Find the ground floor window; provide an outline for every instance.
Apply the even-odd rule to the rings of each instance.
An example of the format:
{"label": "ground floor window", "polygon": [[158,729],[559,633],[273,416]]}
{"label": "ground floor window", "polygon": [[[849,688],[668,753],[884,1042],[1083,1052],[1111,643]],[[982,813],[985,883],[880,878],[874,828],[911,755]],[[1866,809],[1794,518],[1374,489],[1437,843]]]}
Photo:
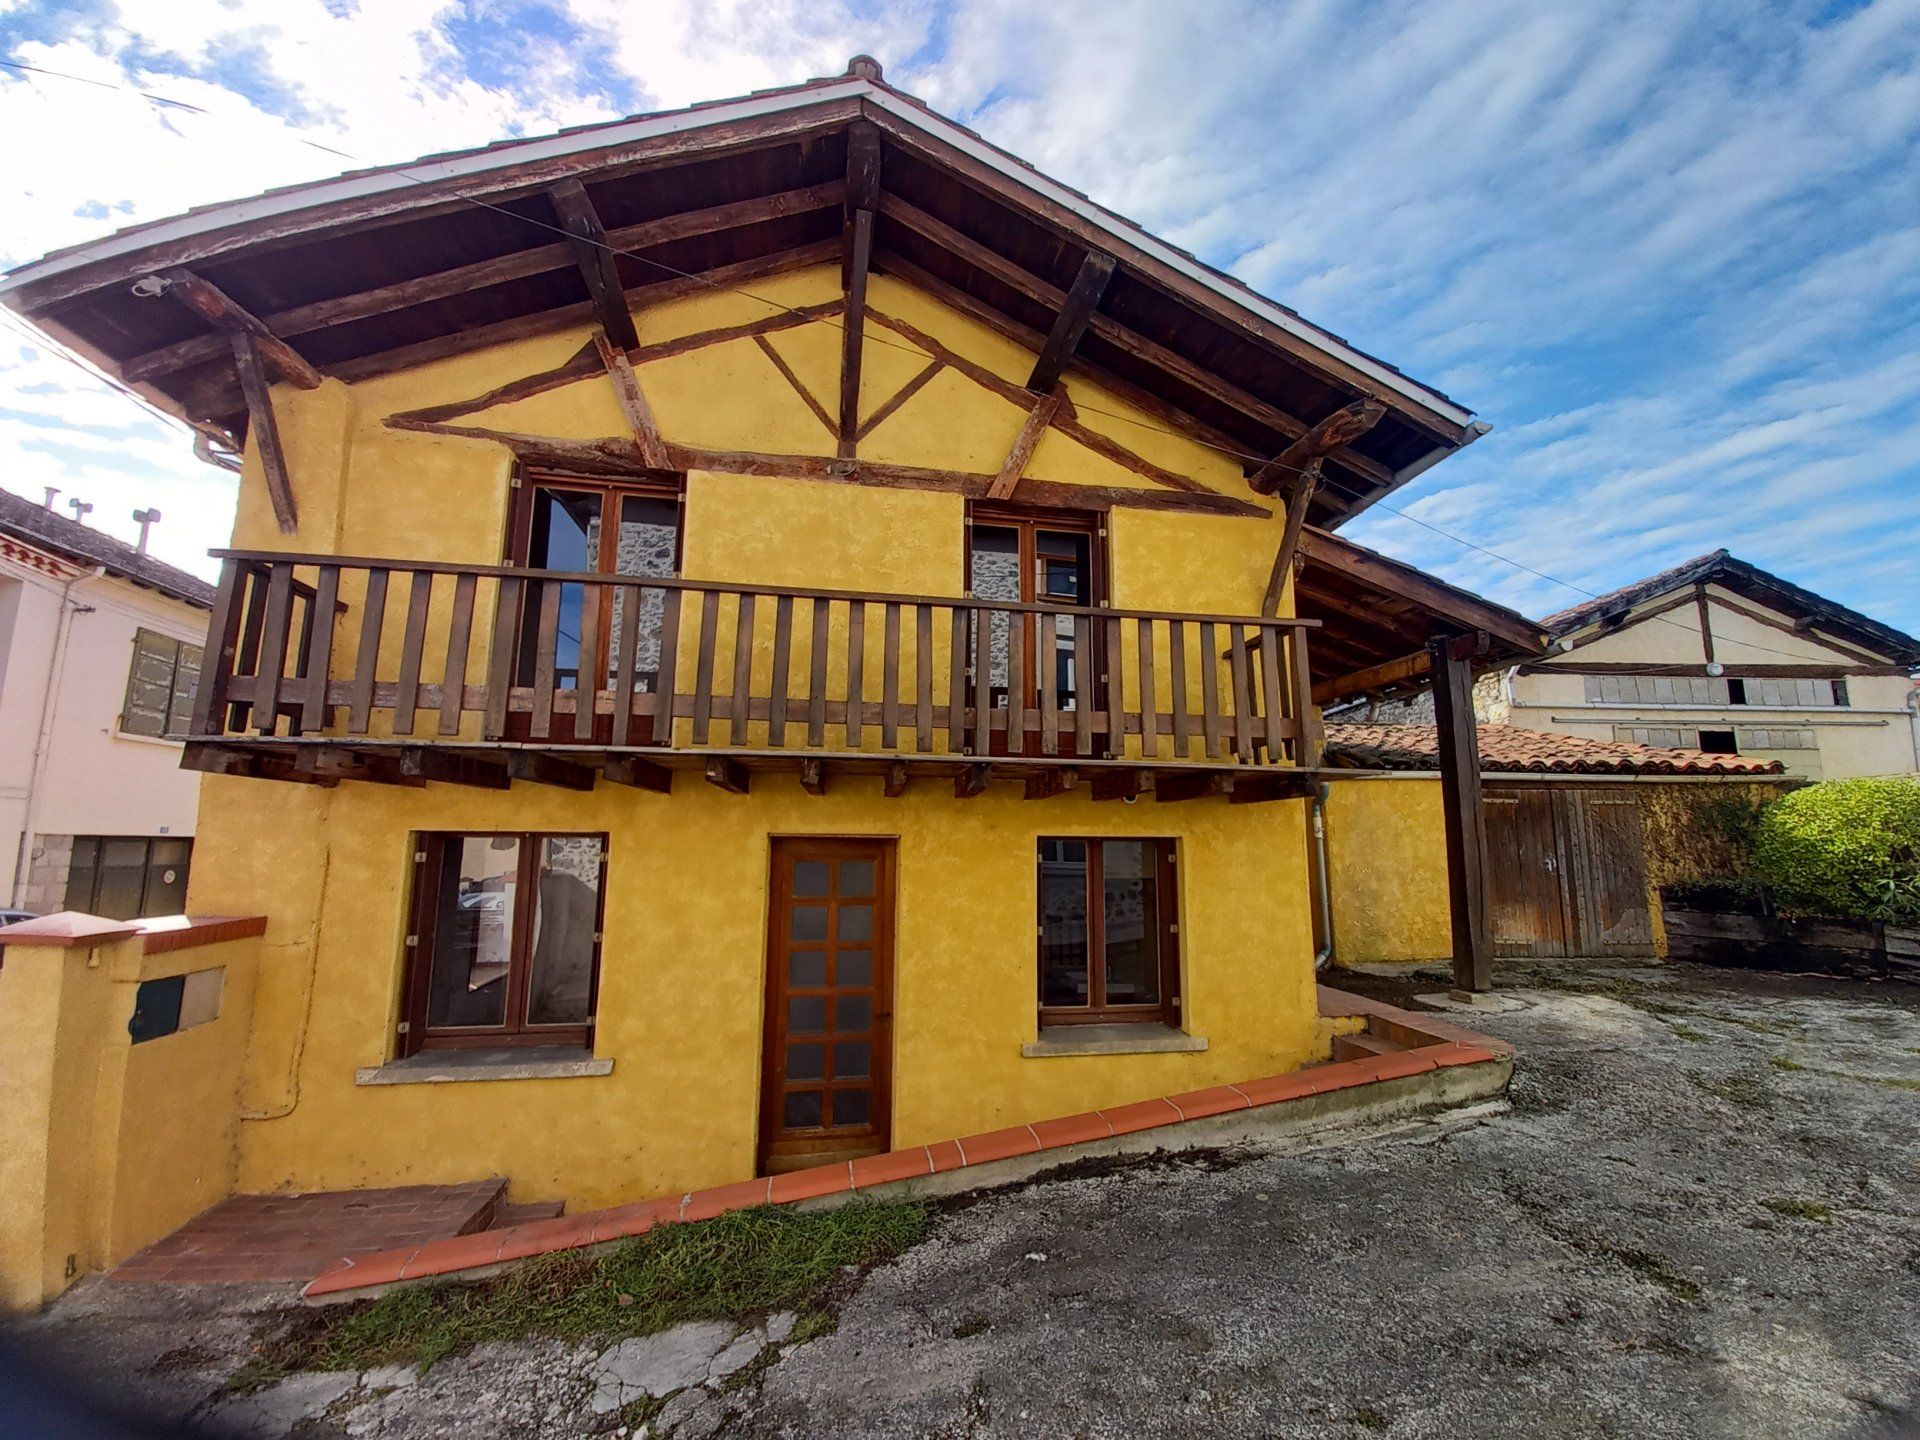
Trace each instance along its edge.
{"label": "ground floor window", "polygon": [[162,837],[75,836],[72,841],[65,898],[65,909],[121,920],[184,913],[192,842],[190,838]]}
{"label": "ground floor window", "polygon": [[539,1044],[587,1046],[591,1037],[597,982],[606,849],[605,836],[512,833],[424,834],[415,847],[416,874],[408,983],[400,1049],[402,1056],[424,1048]]}
{"label": "ground floor window", "polygon": [[1173,841],[1157,839],[1042,838],[1038,843],[1039,1004],[1041,1024],[1135,1021],[1176,1024],[1179,1016]]}

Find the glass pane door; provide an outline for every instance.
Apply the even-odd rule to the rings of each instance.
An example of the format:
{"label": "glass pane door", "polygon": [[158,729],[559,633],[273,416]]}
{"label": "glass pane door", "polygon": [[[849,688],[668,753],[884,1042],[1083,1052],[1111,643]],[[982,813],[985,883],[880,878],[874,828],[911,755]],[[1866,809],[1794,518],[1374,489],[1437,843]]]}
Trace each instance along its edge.
{"label": "glass pane door", "polygon": [[[968,576],[970,592],[976,599],[1091,607],[1096,601],[1092,521],[1055,520],[991,514],[972,521]],[[984,622],[988,628],[989,681],[994,708],[1006,709],[1013,670],[1021,676],[1020,704],[1030,715],[1040,708],[1043,685],[1053,686],[1055,703],[1062,712],[1071,712],[1078,706],[1082,680],[1077,673],[1074,618],[1070,616],[1047,616],[989,611]],[[1040,743],[1037,734],[1022,735],[1017,743],[996,731],[995,751],[1019,753]],[[1017,668],[1010,663],[1018,644]],[[1093,643],[1101,643],[1096,626]]]}

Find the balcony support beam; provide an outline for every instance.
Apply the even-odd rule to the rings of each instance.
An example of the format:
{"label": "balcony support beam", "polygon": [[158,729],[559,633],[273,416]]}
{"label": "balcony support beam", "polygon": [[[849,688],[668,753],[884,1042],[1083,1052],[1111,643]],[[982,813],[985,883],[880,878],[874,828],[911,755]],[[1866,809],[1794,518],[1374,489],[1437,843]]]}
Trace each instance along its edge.
{"label": "balcony support beam", "polygon": [[749,771],[736,760],[721,756],[707,758],[704,769],[705,779],[714,786],[729,793],[743,795],[749,793],[750,782]]}
{"label": "balcony support beam", "polygon": [[673,773],[669,768],[637,756],[610,756],[604,759],[601,766],[602,774],[608,781],[633,788],[664,794],[671,792]]}
{"label": "balcony support beam", "polygon": [[1482,993],[1492,989],[1492,945],[1488,923],[1487,871],[1488,865],[1476,721],[1473,706],[1471,656],[1478,647],[1475,636],[1440,636],[1429,643],[1441,777],[1453,959],[1454,987],[1461,992]]}
{"label": "balcony support beam", "polygon": [[597,772],[589,766],[537,751],[527,750],[508,751],[508,772],[512,779],[529,781],[588,793],[594,789],[598,778]]}
{"label": "balcony support beam", "polygon": [[1153,784],[1150,771],[1129,769],[1095,774],[1090,789],[1091,798],[1097,801],[1127,800],[1148,792]]}
{"label": "balcony support beam", "polygon": [[982,763],[968,764],[954,779],[954,794],[957,799],[970,799],[984,793],[992,777],[992,766]]}
{"label": "balcony support beam", "polygon": [[493,760],[462,753],[451,753],[428,746],[415,746],[402,751],[399,761],[400,774],[424,780],[505,791],[511,787],[512,778],[504,764]]}

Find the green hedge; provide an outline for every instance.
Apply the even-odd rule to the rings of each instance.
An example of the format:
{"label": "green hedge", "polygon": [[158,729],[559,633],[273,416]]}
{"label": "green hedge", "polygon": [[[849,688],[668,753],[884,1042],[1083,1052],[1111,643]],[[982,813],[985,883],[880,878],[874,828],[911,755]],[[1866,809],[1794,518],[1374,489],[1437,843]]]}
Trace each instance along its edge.
{"label": "green hedge", "polygon": [[1781,909],[1795,913],[1871,919],[1920,925],[1920,777],[1827,781],[1791,793],[1768,808],[1760,820],[1753,855],[1755,869]]}

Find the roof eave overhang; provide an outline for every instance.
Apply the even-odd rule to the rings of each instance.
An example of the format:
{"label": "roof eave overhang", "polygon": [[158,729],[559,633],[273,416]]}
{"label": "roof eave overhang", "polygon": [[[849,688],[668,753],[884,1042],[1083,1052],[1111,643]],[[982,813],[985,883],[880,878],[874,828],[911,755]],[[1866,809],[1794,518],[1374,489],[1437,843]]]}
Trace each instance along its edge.
{"label": "roof eave overhang", "polygon": [[[1119,253],[1149,272],[1159,270],[1203,288],[1222,309],[1283,332],[1389,393],[1417,419],[1448,432],[1445,439],[1394,477],[1393,489],[1450,452],[1486,433],[1467,410],[1244,286],[890,88],[857,76],[439,158],[338,177],[177,216],[29,263],[0,280],[0,300],[21,311],[111,374],[112,362],[87,350],[56,317],[37,313],[70,297],[160,268],[201,260],[255,243],[263,226],[285,235],[339,224],[342,208],[356,221],[512,188],[489,183],[502,172],[590,154],[643,151],[679,135],[780,116],[827,115],[852,103],[886,124],[918,133],[989,169],[1028,197],[1035,211],[1063,210],[1100,234]],[[154,387],[141,386],[140,394],[172,414],[181,410]]]}

